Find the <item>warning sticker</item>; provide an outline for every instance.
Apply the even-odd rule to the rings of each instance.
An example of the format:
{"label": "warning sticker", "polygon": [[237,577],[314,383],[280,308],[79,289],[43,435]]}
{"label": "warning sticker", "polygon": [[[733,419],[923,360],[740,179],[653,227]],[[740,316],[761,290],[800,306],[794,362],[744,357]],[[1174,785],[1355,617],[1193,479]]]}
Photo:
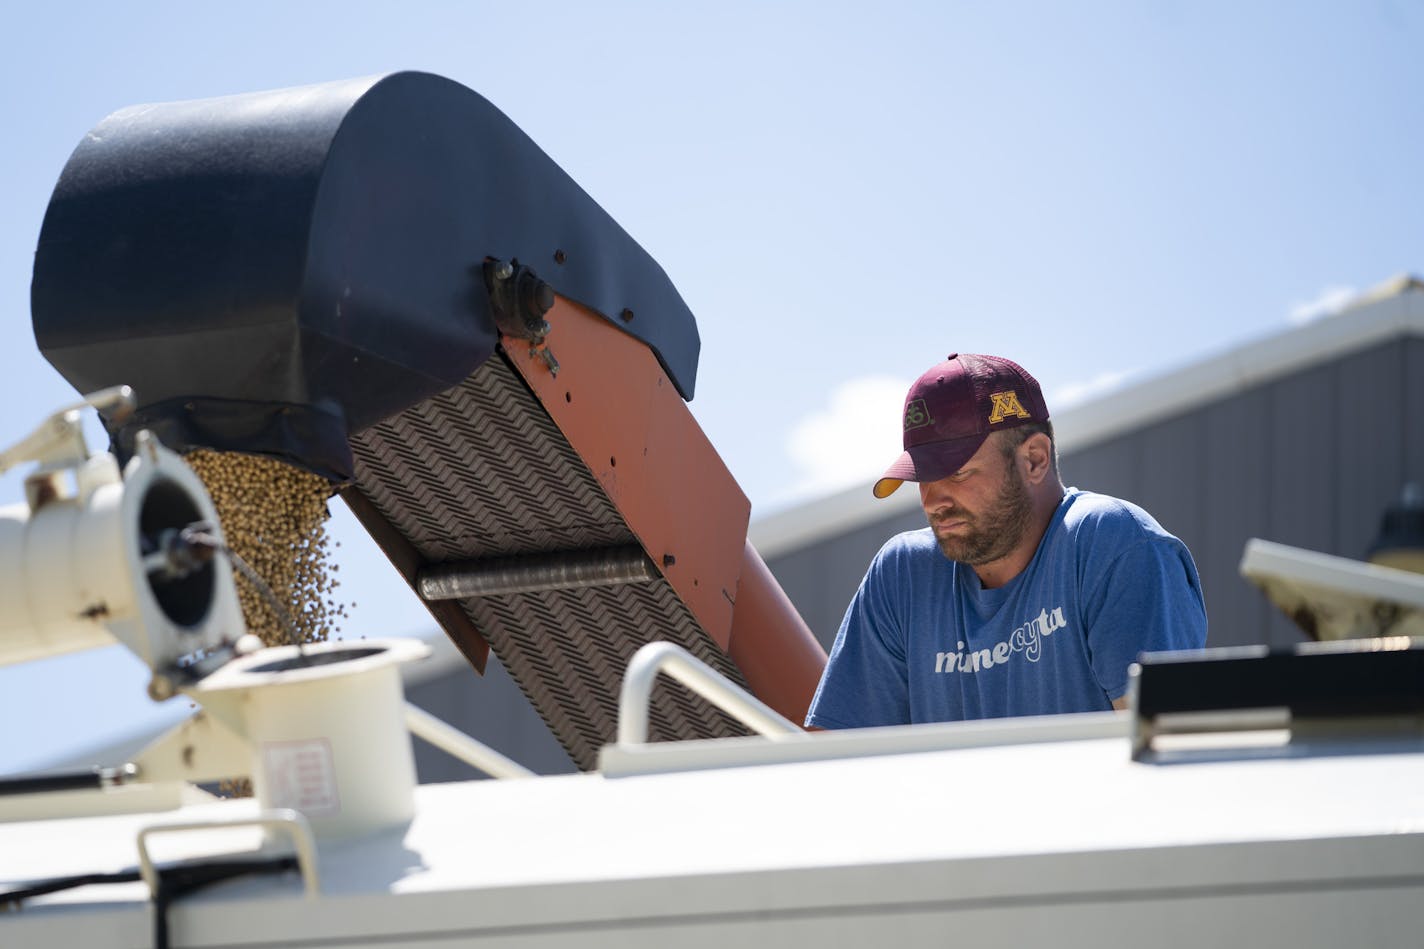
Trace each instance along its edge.
{"label": "warning sticker", "polygon": [[331,816],[341,812],[332,748],[326,738],[300,741],[264,742],[262,751],[272,807],[293,808],[309,816]]}

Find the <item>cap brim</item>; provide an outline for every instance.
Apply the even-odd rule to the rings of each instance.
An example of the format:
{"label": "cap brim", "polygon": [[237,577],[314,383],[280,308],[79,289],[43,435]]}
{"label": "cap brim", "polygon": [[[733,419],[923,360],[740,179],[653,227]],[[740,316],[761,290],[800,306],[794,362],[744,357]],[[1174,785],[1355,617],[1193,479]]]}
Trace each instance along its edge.
{"label": "cap brim", "polygon": [[881,499],[887,498],[892,494],[903,484],[903,480],[894,478],[883,477],[877,481],[873,487],[873,493],[876,498]]}
{"label": "cap brim", "polygon": [[904,481],[923,482],[935,481],[949,476],[960,470],[976,453],[988,437],[988,432],[961,438],[915,446],[902,453],[873,486],[874,497],[883,499],[894,493]]}

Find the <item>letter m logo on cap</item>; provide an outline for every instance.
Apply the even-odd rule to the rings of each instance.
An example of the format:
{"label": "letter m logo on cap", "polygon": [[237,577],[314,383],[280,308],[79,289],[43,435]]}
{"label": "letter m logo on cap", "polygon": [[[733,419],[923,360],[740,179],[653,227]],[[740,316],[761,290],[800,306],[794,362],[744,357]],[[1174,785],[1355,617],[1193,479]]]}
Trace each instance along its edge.
{"label": "letter m logo on cap", "polygon": [[991,394],[991,412],[988,419],[989,424],[999,423],[1009,416],[1014,416],[1020,418],[1029,418],[1030,414],[1022,405],[1015,391],[1010,390]]}
{"label": "letter m logo on cap", "polygon": [[908,402],[905,407],[903,431],[909,431],[934,424],[934,420],[930,415],[924,399],[916,399]]}

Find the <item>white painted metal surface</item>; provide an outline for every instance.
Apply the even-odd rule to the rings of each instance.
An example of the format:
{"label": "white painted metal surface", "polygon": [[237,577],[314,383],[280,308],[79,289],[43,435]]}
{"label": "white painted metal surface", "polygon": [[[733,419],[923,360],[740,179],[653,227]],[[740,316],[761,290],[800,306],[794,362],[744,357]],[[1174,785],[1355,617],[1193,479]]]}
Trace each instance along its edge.
{"label": "white painted metal surface", "polygon": [[[1176,765],[1134,764],[1125,737],[1051,741],[1052,722],[1040,722],[1037,743],[913,749],[918,728],[809,736],[803,744],[825,744],[828,758],[614,777],[597,774],[421,787],[411,823],[391,831],[320,846],[321,899],[305,900],[296,876],[229,883],[178,902],[170,915],[175,944],[189,946],[362,945],[668,946],[910,944],[1120,946],[1415,946],[1424,888],[1424,753],[1228,760]],[[0,879],[10,881],[134,865],[138,830],[174,816],[127,816],[0,826]],[[0,945],[148,945],[147,890],[140,883],[56,893],[0,918]],[[255,814],[255,801],[233,801],[184,811],[184,821]],[[891,753],[840,757],[834,748],[897,739],[907,744]],[[165,859],[215,852],[216,843],[175,837]],[[1101,716],[1059,718],[1066,731],[1104,728]],[[762,742],[793,757],[803,742]],[[951,744],[957,725],[924,730]]]}

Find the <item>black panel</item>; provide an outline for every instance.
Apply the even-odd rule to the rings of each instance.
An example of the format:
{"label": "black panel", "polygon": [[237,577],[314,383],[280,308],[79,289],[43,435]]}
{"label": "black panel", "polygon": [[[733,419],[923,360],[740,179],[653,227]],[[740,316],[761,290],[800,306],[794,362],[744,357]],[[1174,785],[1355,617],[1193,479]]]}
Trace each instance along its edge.
{"label": "black panel", "polygon": [[1378,641],[1350,641],[1302,644],[1293,648],[1228,650],[1187,657],[1171,654],[1142,656],[1138,669],[1137,715],[1148,717],[1182,712],[1271,708],[1288,708],[1294,716],[1309,718],[1341,718],[1404,714],[1417,717],[1424,709],[1424,647],[1409,645],[1382,648]]}

